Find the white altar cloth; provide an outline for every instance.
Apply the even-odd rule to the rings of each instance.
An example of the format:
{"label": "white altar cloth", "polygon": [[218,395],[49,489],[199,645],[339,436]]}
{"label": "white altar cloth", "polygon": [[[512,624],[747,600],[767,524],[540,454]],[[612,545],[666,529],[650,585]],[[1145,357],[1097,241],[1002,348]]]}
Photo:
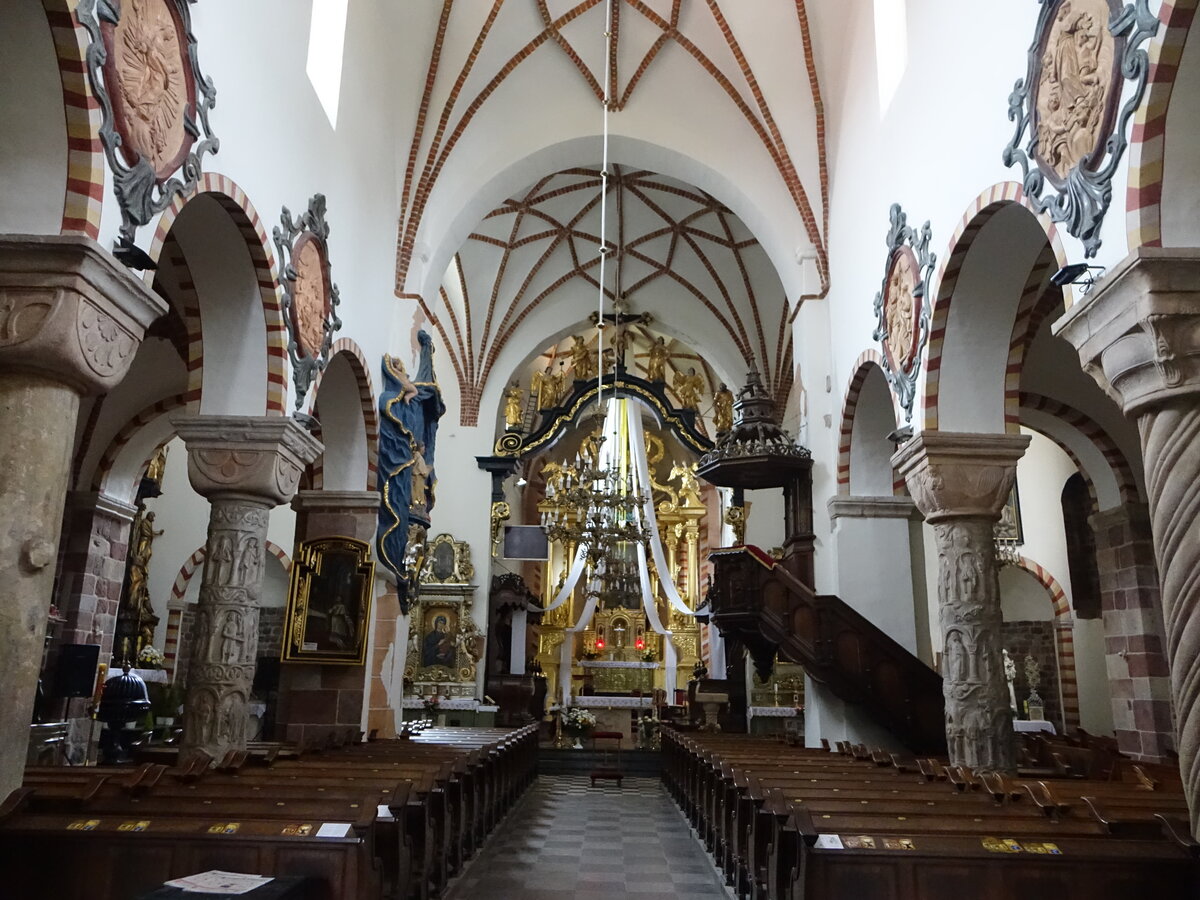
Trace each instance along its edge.
{"label": "white altar cloth", "polygon": [[580,662],[580,666],[584,668],[643,669],[658,669],[660,664],[658,662],[628,661],[585,660]]}
{"label": "white altar cloth", "polygon": [[[160,683],[164,684],[168,683],[167,671],[164,669],[149,669],[133,668],[130,672],[141,678],[145,683]],[[106,681],[124,673],[121,667],[110,667],[106,676]]]}
{"label": "white altar cloth", "polygon": [[[453,710],[481,710],[480,701],[473,698],[454,698],[439,700],[438,711]],[[402,703],[403,709],[422,709],[424,705],[423,699],[418,697],[405,697]],[[496,707],[490,707],[492,711]]]}
{"label": "white altar cloth", "polygon": [[758,706],[750,706],[748,709],[748,718],[761,717],[794,717],[798,715],[796,708],[792,707]]}
{"label": "white altar cloth", "polygon": [[1015,732],[1047,732],[1051,734],[1056,734],[1056,728],[1052,722],[1045,720],[1023,720],[1013,719],[1013,728]]}
{"label": "white altar cloth", "polygon": [[648,697],[631,697],[617,696],[613,697],[597,696],[575,696],[572,700],[570,705],[588,708],[613,709],[647,709],[652,707],[652,699]]}

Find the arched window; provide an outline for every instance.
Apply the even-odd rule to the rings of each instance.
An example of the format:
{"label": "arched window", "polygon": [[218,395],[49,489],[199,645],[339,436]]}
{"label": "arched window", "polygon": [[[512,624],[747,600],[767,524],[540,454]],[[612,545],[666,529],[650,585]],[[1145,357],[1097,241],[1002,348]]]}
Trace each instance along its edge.
{"label": "arched window", "polygon": [[1092,501],[1086,482],[1078,471],[1066,481],[1061,496],[1071,587],[1075,617],[1082,619],[1100,618],[1101,613],[1100,587],[1094,536],[1088,521],[1092,508]]}

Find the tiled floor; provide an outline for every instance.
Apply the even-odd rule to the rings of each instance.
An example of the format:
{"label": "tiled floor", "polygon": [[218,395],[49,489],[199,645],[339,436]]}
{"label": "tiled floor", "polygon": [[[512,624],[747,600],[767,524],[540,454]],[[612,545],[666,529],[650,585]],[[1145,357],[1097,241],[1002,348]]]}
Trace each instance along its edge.
{"label": "tiled floor", "polygon": [[643,900],[674,900],[678,898],[725,898],[731,895],[686,821],[656,778],[625,778],[622,789],[605,782],[593,789],[585,776],[542,776],[447,891],[446,900],[606,900],[627,897]]}

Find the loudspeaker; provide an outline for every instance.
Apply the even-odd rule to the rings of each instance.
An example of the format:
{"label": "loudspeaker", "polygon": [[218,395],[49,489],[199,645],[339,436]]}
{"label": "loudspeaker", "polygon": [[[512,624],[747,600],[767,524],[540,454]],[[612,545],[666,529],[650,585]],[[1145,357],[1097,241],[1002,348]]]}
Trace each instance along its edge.
{"label": "loudspeaker", "polygon": [[60,648],[54,683],[53,697],[91,697],[96,676],[100,646],[95,644],[68,644]]}

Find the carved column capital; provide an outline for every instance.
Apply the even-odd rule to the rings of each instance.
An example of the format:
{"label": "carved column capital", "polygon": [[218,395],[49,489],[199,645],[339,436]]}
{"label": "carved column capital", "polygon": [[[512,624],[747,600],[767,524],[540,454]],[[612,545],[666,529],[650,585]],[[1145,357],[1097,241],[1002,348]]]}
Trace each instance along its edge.
{"label": "carved column capital", "polygon": [[892,457],[892,464],[906,480],[911,495],[921,513],[930,524],[953,518],[977,517],[998,520],[1014,480],[1017,463],[1031,440],[1027,435],[984,434],[926,431],[918,434]]}
{"label": "carved column capital", "polygon": [[293,419],[280,416],[257,417],[235,416],[180,416],[172,421],[187,447],[189,479],[195,491],[211,500],[241,497],[273,506],[288,502],[295,494],[302,472],[321,452],[322,444]]}
{"label": "carved column capital", "polygon": [[1069,341],[1078,351],[1082,368],[1119,404],[1127,415],[1134,415],[1172,399],[1200,393],[1200,248],[1139,247],[1101,280],[1093,291],[1081,297],[1054,327],[1054,333]]}
{"label": "carved column capital", "polygon": [[80,236],[56,236],[13,235],[0,237],[0,371],[34,372],[67,385],[84,395],[108,392],[124,377],[148,326],[167,311],[167,304],[92,239]]}
{"label": "carved column capital", "polygon": [[328,511],[341,511],[353,513],[366,513],[377,514],[381,500],[381,494],[377,491],[349,491],[303,490],[297,492],[291,503],[292,508],[297,512]]}

